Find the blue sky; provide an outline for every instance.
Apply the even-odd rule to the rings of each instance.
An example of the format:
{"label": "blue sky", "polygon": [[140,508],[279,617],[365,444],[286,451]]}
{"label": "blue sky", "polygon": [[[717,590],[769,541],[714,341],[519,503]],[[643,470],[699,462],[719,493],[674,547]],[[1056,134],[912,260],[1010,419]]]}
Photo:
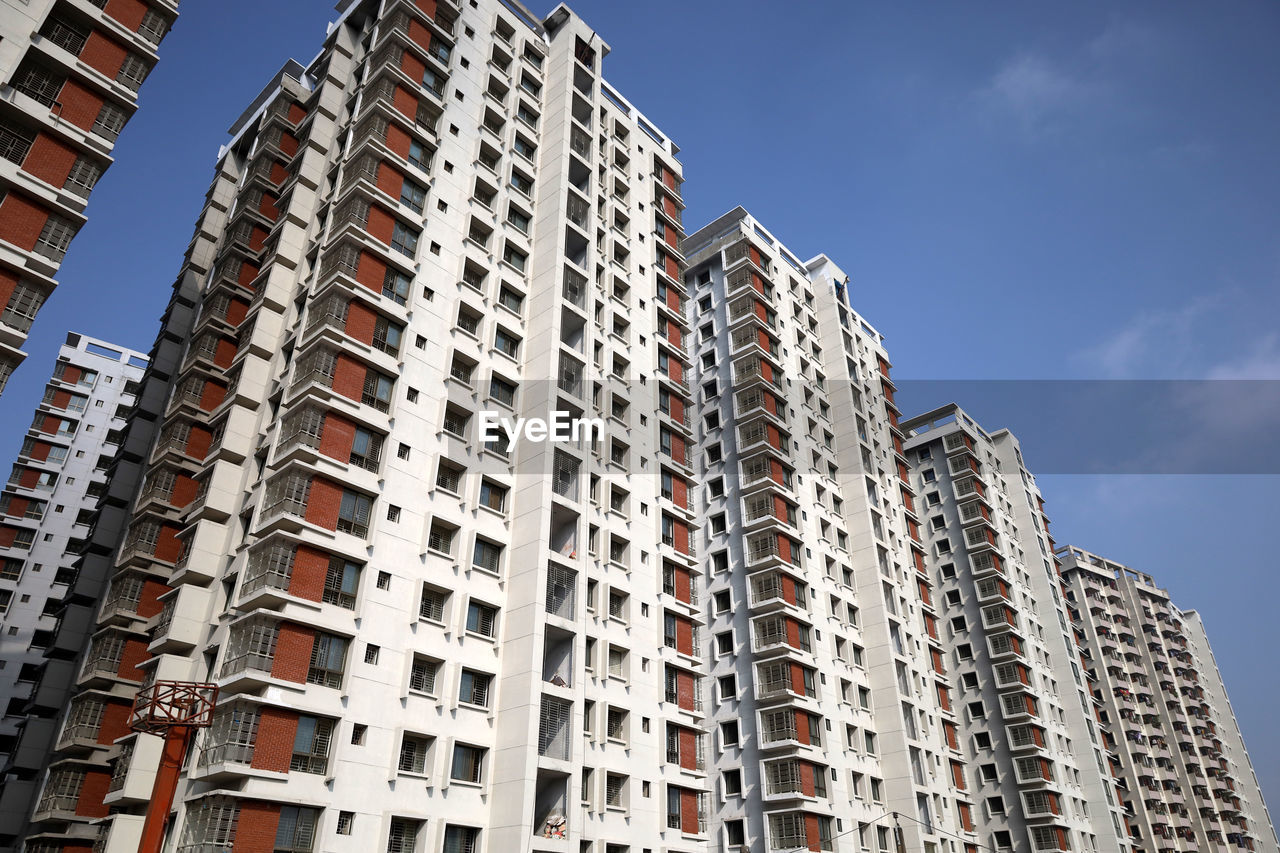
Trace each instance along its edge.
{"label": "blue sky", "polygon": [[[615,86],[682,146],[690,228],[742,203],[803,258],[824,251],[853,276],[853,305],[886,335],[898,377],[911,379],[1280,378],[1280,190],[1279,5],[1272,3],[957,3],[949,4],[697,2],[591,0],[572,5],[614,49],[604,71]],[[225,129],[287,56],[312,57],[332,8],[315,0],[189,0],[125,133],[59,277],[62,285],[36,321],[26,362],[4,395],[0,450],[14,452],[65,331],[72,329],[147,350],[191,232]],[[1041,476],[1056,536],[1155,574],[1182,605],[1202,611],[1265,791],[1280,808],[1280,735],[1269,719],[1280,692],[1272,651],[1277,645],[1275,546],[1277,476]]]}

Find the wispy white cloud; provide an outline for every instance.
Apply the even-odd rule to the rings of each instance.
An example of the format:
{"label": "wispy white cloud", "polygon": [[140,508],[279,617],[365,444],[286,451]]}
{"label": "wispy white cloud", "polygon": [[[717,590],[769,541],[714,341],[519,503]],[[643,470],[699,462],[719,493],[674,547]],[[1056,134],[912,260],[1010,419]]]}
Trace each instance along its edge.
{"label": "wispy white cloud", "polygon": [[1024,131],[1035,134],[1046,131],[1053,121],[1086,105],[1095,93],[1090,85],[1047,57],[1037,53],[1023,52],[1013,57],[1001,67],[979,93],[980,100],[993,110],[1006,113],[1018,121]]}
{"label": "wispy white cloud", "polygon": [[1183,376],[1195,349],[1195,331],[1207,314],[1217,307],[1219,299],[1213,296],[1201,296],[1180,307],[1139,312],[1096,344],[1086,347],[1078,353],[1078,359],[1108,378],[1143,378]]}
{"label": "wispy white cloud", "polygon": [[1170,47],[1164,34],[1137,20],[1115,17],[1093,38],[1052,55],[1044,50],[1021,50],[1007,59],[976,91],[976,98],[989,114],[1016,122],[1023,133],[1032,138],[1055,136],[1079,129],[1091,123],[1121,120],[1137,107],[1137,103],[1126,103],[1125,86],[1127,75],[1137,67],[1147,66]]}
{"label": "wispy white cloud", "polygon": [[1280,380],[1280,334],[1271,331],[1254,341],[1247,352],[1241,356],[1229,359],[1213,366],[1209,372],[1209,379],[1223,379]]}

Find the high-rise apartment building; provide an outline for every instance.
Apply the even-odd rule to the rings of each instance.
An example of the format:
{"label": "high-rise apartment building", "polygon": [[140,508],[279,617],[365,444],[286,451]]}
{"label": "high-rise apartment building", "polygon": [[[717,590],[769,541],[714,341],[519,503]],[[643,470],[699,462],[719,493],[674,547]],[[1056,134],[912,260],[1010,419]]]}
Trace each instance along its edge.
{"label": "high-rise apartment building", "polygon": [[1080,644],[1087,649],[1089,671],[1102,722],[1107,726],[1111,767],[1120,778],[1126,828],[1136,851],[1229,850],[1276,851],[1280,846],[1198,613],[1179,609],[1149,575],[1071,545],[1058,551]]}
{"label": "high-rise apartment building", "polygon": [[881,336],[848,306],[845,274],[823,255],[802,263],[747,212],[738,207],[687,238],[694,331],[693,351],[698,443],[704,474],[697,507],[705,528],[710,674],[715,693],[711,749],[721,844],[731,850],[894,849],[894,823],[883,818],[898,811],[904,843],[912,850],[971,850],[978,839],[958,729],[951,674],[938,626],[934,589],[916,527],[916,491],[908,477],[888,358]]}
{"label": "high-rise apartment building", "polygon": [[[347,2],[314,62],[288,64],[237,122],[222,156],[160,340],[189,340],[163,398],[145,393],[132,427],[151,417],[158,426],[146,469],[34,810],[27,850],[134,850],[157,764],[159,739],[107,726],[109,715],[157,680],[216,680],[222,693],[212,727],[198,738],[179,786],[172,836],[177,850],[470,850],[699,850],[708,831],[697,598],[687,425],[678,149],[599,76],[607,45],[563,6],[541,21],[514,3]],[[608,421],[601,440],[541,444],[483,440],[486,413],[545,415],[554,410]],[[194,324],[178,295],[193,279],[201,282]],[[118,590],[141,583],[147,594],[133,606],[116,606]]]}
{"label": "high-rise apartment building", "polygon": [[[803,262],[739,207],[684,240],[679,149],[600,76],[607,44],[563,5],[541,20],[513,0],[347,0],[313,61],[287,63],[235,123],[212,182],[44,660],[39,667],[3,803],[31,794],[25,851],[136,851],[162,741],[129,729],[127,708],[161,681],[212,681],[221,689],[216,712],[184,760],[165,848],[180,853],[303,851],[494,853],[794,853],[798,851],[1147,851],[1125,828],[1126,782],[1085,639],[1058,571],[1037,487],[1008,431],[988,433],[955,406],[901,421],[884,338],[849,306],[848,277],[824,254]],[[557,415],[590,431],[540,440],[533,425]]]}
{"label": "high-rise apartment building", "polygon": [[54,277],[72,239],[85,221],[84,213],[91,190],[110,163],[115,141],[137,106],[137,91],[157,60],[157,49],[177,15],[178,0],[0,0],[0,391],[25,355],[21,349],[36,313],[57,284]]}
{"label": "high-rise apartment building", "polygon": [[958,681],[957,707],[973,791],[979,802],[984,844],[998,850],[1126,851],[1130,849],[1091,694],[1070,622],[1041,494],[1024,461],[1018,440],[1007,429],[989,433],[958,406],[948,405],[903,422],[912,481],[921,496],[918,523],[936,583],[941,631]]}
{"label": "high-rise apartment building", "polygon": [[[39,682],[45,651],[52,645],[63,600],[75,581],[74,563],[87,536],[98,497],[106,490],[107,470],[118,447],[124,420],[135,399],[146,359],[141,354],[71,332],[61,348],[51,376],[0,498],[0,646],[3,650],[0,683],[0,767],[8,771],[35,685]],[[13,837],[24,816],[6,795],[0,825],[0,837]]]}

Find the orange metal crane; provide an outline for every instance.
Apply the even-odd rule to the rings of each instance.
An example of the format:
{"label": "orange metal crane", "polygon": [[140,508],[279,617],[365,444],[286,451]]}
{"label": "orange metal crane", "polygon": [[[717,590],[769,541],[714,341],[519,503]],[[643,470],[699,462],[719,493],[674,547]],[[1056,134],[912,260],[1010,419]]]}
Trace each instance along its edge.
{"label": "orange metal crane", "polygon": [[167,821],[171,810],[184,757],[194,729],[207,727],[211,724],[218,692],[216,684],[194,682],[160,681],[140,691],[135,700],[130,721],[131,729],[164,737],[164,746],[142,832],[139,853],[160,853]]}

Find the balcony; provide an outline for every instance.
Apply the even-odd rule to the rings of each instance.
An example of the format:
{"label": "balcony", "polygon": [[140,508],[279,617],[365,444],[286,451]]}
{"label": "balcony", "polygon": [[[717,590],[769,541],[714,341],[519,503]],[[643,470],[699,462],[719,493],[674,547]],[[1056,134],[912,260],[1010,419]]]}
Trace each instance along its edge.
{"label": "balcony", "polygon": [[785,573],[775,570],[751,574],[749,585],[749,608],[763,613],[790,607],[803,611],[807,608],[806,592],[807,586]]}
{"label": "balcony", "polygon": [[753,623],[751,649],[758,657],[781,653],[796,652],[811,653],[810,628],[780,614],[773,614],[756,619]]}

